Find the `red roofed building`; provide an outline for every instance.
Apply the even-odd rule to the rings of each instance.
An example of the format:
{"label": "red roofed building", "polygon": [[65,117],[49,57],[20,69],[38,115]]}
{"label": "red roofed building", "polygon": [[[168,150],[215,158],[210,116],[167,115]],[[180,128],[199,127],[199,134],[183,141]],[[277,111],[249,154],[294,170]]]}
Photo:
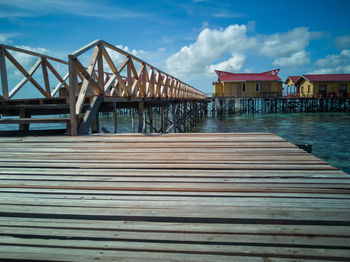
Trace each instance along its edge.
{"label": "red roofed building", "polygon": [[288,76],[285,82],[284,83],[286,86],[286,97],[295,97],[297,96],[296,87],[295,85],[296,81],[301,77],[299,76]]}
{"label": "red roofed building", "polygon": [[304,75],[300,76],[298,80],[295,83],[297,96],[302,97],[346,97],[350,96],[350,74],[317,74],[319,75],[313,74],[315,75]]}
{"label": "red roofed building", "polygon": [[214,96],[219,97],[275,97],[282,96],[282,82],[278,75],[279,69],[275,69],[277,70],[273,70],[261,73],[232,73],[223,71],[215,70],[218,77],[217,81],[213,82],[214,88]]}

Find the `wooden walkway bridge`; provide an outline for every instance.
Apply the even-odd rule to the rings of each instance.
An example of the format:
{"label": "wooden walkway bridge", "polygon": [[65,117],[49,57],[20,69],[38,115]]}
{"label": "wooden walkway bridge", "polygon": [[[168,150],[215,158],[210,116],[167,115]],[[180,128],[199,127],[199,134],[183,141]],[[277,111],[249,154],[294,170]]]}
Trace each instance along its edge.
{"label": "wooden walkway bridge", "polygon": [[145,135],[139,134],[81,136],[77,137],[42,137],[0,138],[0,260],[89,261],[280,261],[350,261],[350,177],[342,172],[271,133],[196,134]]}
{"label": "wooden walkway bridge", "polygon": [[[5,119],[0,119],[0,124],[20,124],[19,128],[22,133],[29,131],[29,123],[42,123],[61,122],[67,124],[68,133],[72,135],[87,134],[94,122],[99,111],[110,112],[116,112],[116,108],[134,108],[138,109],[139,131],[143,131],[145,112],[147,108],[149,119],[147,123],[153,131],[158,129],[153,124],[152,107],[168,107],[172,105],[175,118],[171,123],[174,129],[181,129],[181,125],[185,125],[189,115],[194,115],[205,99],[204,93],[153,66],[137,57],[101,40],[97,40],[68,55],[68,61],[66,61],[31,51],[5,45],[0,45],[0,63],[1,83],[2,87],[0,91],[0,113],[4,116],[19,116],[19,118]],[[36,119],[31,117],[37,115],[54,115],[56,114],[68,114],[69,118],[44,118]],[[14,74],[9,73],[10,69],[24,77],[19,81],[9,80]],[[161,114],[163,125],[159,130],[168,130],[169,124]],[[33,60],[33,65],[31,69],[26,69],[24,63]],[[89,64],[83,63],[90,59]],[[24,61],[18,59],[25,57]]]}

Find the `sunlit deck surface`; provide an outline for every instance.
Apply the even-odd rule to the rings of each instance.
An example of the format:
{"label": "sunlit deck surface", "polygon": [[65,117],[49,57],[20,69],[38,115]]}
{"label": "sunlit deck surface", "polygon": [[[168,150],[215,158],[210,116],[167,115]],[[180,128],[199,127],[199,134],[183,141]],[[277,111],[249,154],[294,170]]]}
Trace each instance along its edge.
{"label": "sunlit deck surface", "polygon": [[74,261],[108,260],[113,261],[264,261],[350,261],[350,176],[277,136],[270,133],[222,133],[208,134],[194,133],[192,134],[144,135],[140,134],[44,137],[0,138],[0,258],[19,260]]}

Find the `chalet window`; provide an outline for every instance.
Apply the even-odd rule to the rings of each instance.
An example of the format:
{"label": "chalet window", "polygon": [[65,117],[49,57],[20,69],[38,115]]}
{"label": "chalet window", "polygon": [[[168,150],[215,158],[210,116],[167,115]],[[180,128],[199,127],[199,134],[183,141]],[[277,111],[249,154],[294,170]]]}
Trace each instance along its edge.
{"label": "chalet window", "polygon": [[338,85],[339,91],[338,90],[339,96],[340,94],[343,98],[344,97],[347,95],[347,85],[345,84],[340,84]]}
{"label": "chalet window", "polygon": [[308,93],[311,93],[311,87],[312,86],[308,85]]}
{"label": "chalet window", "polygon": [[242,92],[246,92],[246,83],[242,83]]}
{"label": "chalet window", "polygon": [[256,83],[256,92],[260,92],[260,83]]}

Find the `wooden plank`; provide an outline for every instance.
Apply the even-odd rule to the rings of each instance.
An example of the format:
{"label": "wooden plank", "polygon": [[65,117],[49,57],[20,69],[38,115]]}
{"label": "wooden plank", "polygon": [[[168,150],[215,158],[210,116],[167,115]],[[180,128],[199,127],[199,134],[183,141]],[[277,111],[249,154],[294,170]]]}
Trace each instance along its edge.
{"label": "wooden plank", "polygon": [[163,136],[155,135],[126,134],[113,136],[13,138],[0,140],[0,235],[0,248],[5,247],[0,258],[25,259],[38,257],[71,261],[75,252],[83,253],[84,260],[101,259],[187,261],[231,261],[240,260],[255,261],[336,260],[349,261],[350,218],[350,176],[272,134],[237,133],[233,134],[171,134]]}

